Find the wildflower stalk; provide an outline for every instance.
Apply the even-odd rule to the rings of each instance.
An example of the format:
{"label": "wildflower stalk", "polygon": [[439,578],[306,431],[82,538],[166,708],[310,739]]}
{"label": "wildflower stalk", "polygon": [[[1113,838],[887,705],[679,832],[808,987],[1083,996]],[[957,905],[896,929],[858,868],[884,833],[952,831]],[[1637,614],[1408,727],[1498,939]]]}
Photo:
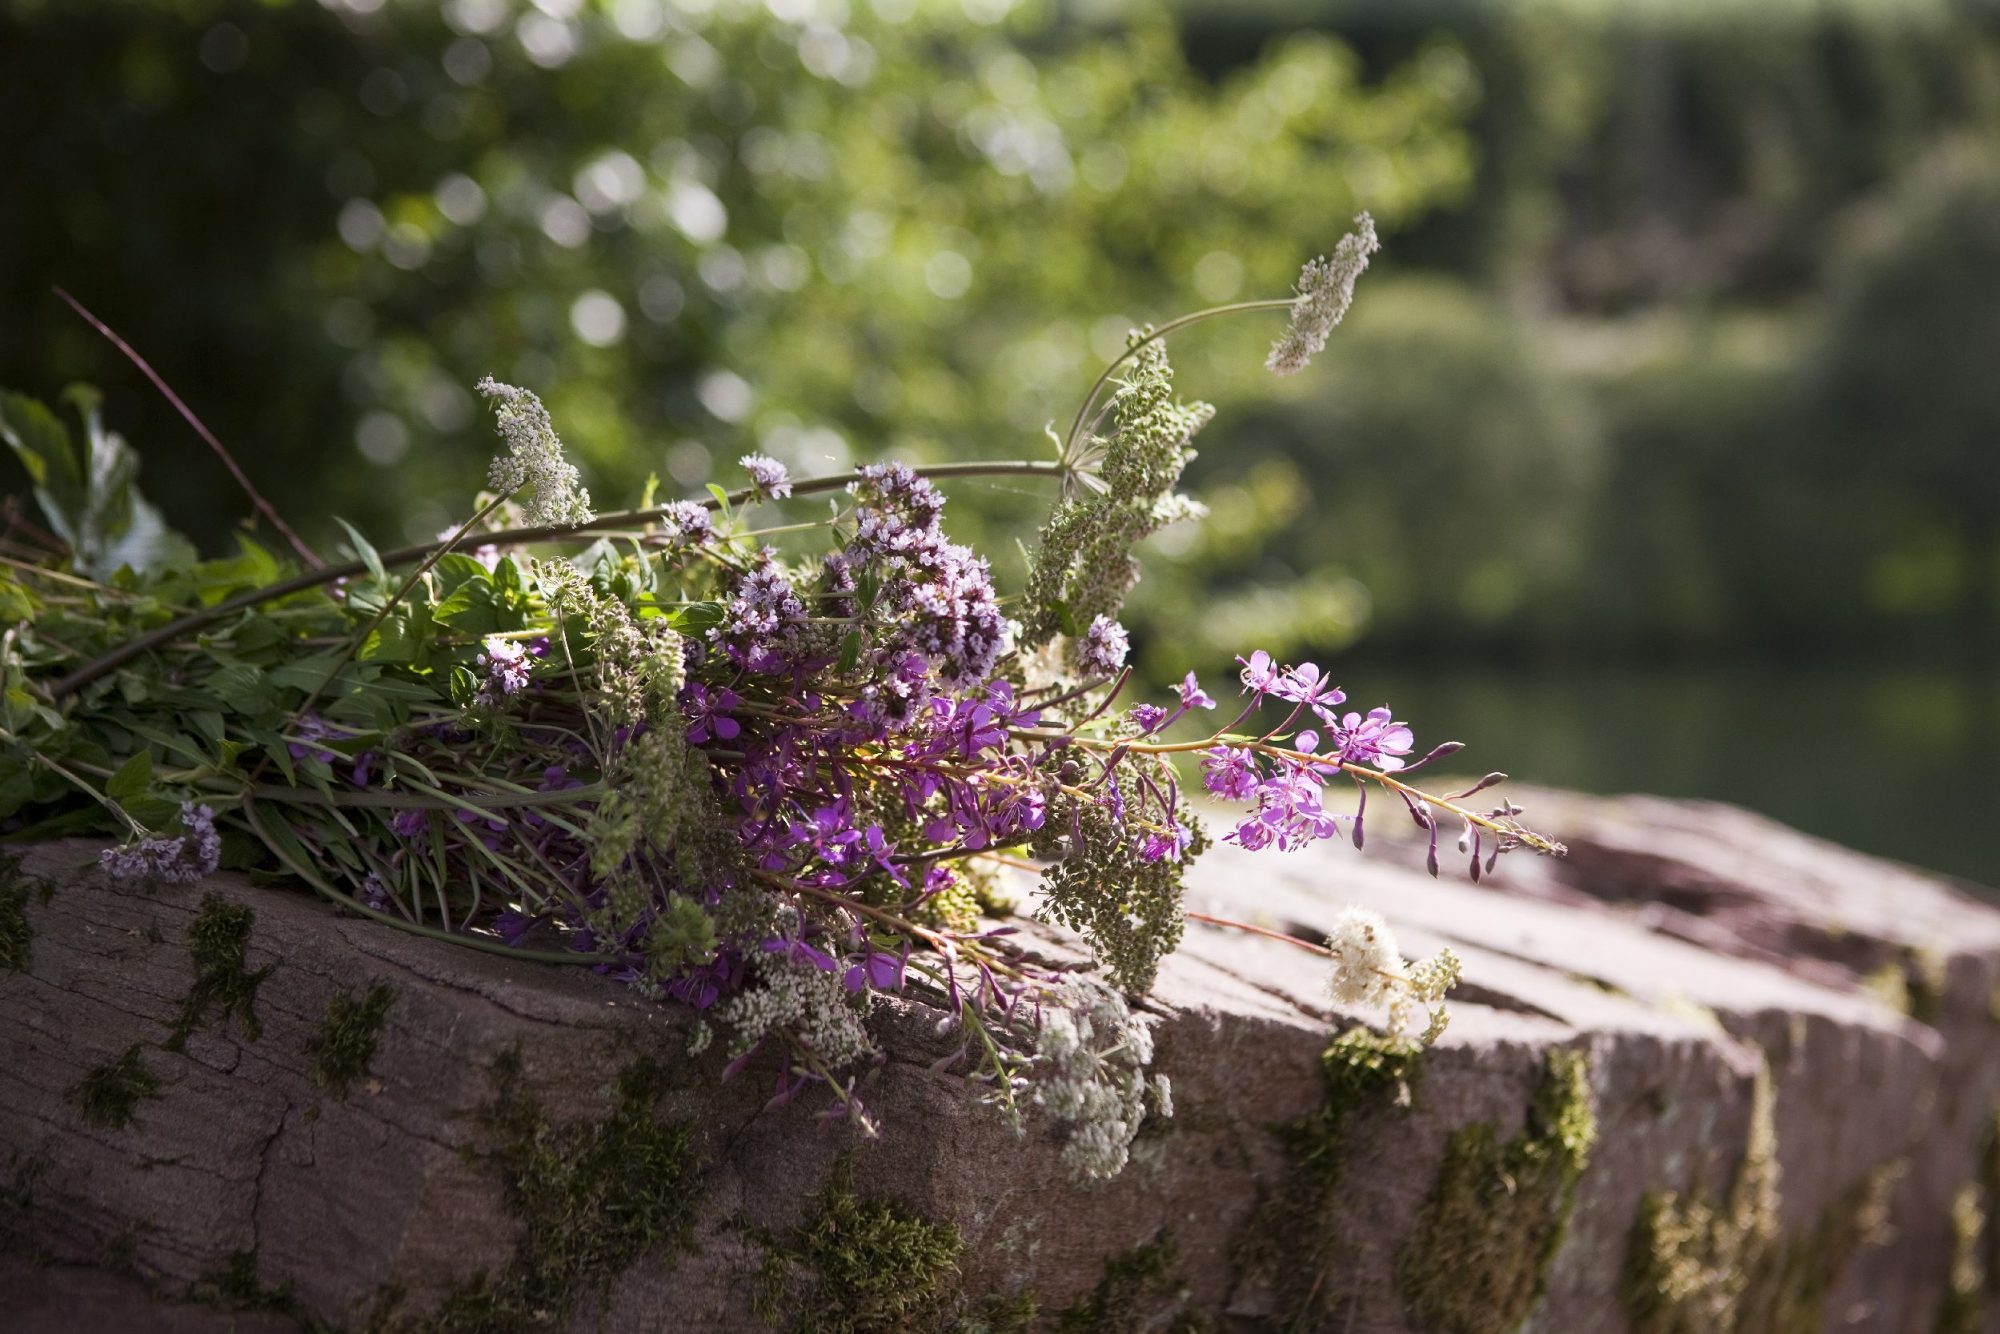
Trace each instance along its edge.
{"label": "wildflower stalk", "polygon": [[213,433],[143,357],[125,340],[63,288],[57,285],[54,292],[82,318],[126,356],[159,391],[218,457],[258,514],[267,520],[309,567],[321,567],[323,561],[286,523],[274,507],[258,490],[230,453]]}
{"label": "wildflower stalk", "polygon": [[1125,351],[1108,363],[1087,392],[1064,439],[1064,459],[1072,457],[1084,432],[1085,425],[1099,396],[1118,370],[1148,345],[1162,341],[1178,331],[1212,319],[1238,314],[1291,309],[1297,298],[1267,298],[1227,304],[1204,309],[1178,317],[1135,337]]}

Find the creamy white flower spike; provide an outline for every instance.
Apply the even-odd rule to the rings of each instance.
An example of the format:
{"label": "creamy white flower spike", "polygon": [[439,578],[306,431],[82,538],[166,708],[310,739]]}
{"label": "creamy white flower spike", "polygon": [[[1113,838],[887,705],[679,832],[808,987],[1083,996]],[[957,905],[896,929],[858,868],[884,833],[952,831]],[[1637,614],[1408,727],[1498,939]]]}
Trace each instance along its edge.
{"label": "creamy white flower spike", "polygon": [[1416,1005],[1426,1007],[1428,1024],[1418,1041],[1427,1047],[1437,1039],[1449,1021],[1444,998],[1460,977],[1460,960],[1447,948],[1434,957],[1411,965],[1402,957],[1392,930],[1378,913],[1352,906],[1342,911],[1326,941],[1334,966],[1327,986],[1335,1002],[1347,1005],[1381,1005],[1388,1011],[1387,1027],[1390,1038],[1400,1038]]}
{"label": "creamy white flower spike", "polygon": [[1393,933],[1381,915],[1365,909],[1350,907],[1341,912],[1326,942],[1332,955],[1333,971],[1327,984],[1333,1000],[1343,1004],[1390,1004],[1408,974]]}
{"label": "creamy white flower spike", "polygon": [[1356,230],[1340,239],[1330,257],[1315,258],[1305,265],[1298,280],[1290,324],[1267,358],[1267,370],[1284,377],[1302,371],[1326,345],[1331,332],[1342,320],[1352,301],[1356,282],[1380,247],[1372,217],[1365,211],[1355,219]]}
{"label": "creamy white flower spike", "polygon": [[534,393],[487,378],[477,384],[478,391],[496,404],[497,425],[508,452],[495,457],[489,472],[489,485],[505,495],[531,485],[532,495],[524,507],[530,524],[574,527],[593,519],[588,491],[581,485],[578,471],[567,460],[546,408]]}

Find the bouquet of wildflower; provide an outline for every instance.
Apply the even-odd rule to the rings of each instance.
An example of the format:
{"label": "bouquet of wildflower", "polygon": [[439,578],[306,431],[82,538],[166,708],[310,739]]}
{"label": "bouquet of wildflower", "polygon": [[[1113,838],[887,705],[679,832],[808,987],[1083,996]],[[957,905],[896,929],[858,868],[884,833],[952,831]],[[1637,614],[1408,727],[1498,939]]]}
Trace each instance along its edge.
{"label": "bouquet of wildflower", "polygon": [[[201,562],[131,490],[137,460],[83,399],[84,445],[31,399],[0,399],[0,431],[32,471],[49,530],[17,522],[0,579],[0,828],[10,840],[108,831],[123,838],[101,858],[112,877],[192,881],[224,864],[288,872],[350,911],[451,942],[532,958],[585,963],[700,1016],[690,1046],[723,1045],[731,1076],[765,1052],[783,1100],[815,1087],[866,1126],[865,1077],[880,1060],[865,1020],[878,996],[932,1008],[964,1041],[947,1065],[1011,1116],[1038,1107],[1068,1130],[1068,1161],[1086,1176],[1116,1173],[1142,1118],[1171,1108],[1165,1080],[1149,1076],[1150,1036],[1131,1010],[1182,935],[1185,869],[1209,841],[1173,760],[1185,758],[1211,797],[1242,807],[1226,838],[1250,850],[1362,835],[1369,788],[1386,789],[1429,834],[1434,873],[1441,825],[1457,820],[1474,877],[1515,846],[1554,851],[1505,805],[1483,813],[1417,789],[1407,776],[1455,746],[1414,757],[1412,731],[1385,709],[1356,712],[1317,666],[1243,657],[1241,703],[1225,726],[1191,725],[1218,706],[1191,672],[1168,702],[1128,702],[1121,602],[1138,576],[1133,545],[1199,508],[1174,490],[1210,408],[1176,400],[1163,338],[1192,321],[1238,309],[1291,311],[1271,369],[1292,372],[1323,346],[1375,244],[1366,217],[1329,260],[1308,265],[1297,296],[1211,311],[1138,333],[1090,393],[1053,461],[869,466],[838,476],[793,479],[775,459],[748,455],[739,489],[599,516],[533,393],[485,381],[504,445],[473,515],[433,545],[380,553],[349,528],[352,559],[326,565],[302,545],[300,569],[246,539],[236,557]],[[940,479],[977,474],[1041,475],[1062,484],[1018,599],[1002,599],[984,559],[948,538]],[[1351,910],[1327,945],[1338,1000],[1384,1004],[1399,1030],[1411,1006],[1427,1006],[1434,1038],[1456,961],[1405,962],[1379,917]],[[1064,968],[1018,947],[1001,917],[998,877],[1010,866],[1040,873],[1039,911],[1082,937],[1096,967]],[[1352,783],[1353,811],[1329,810],[1328,789]]]}

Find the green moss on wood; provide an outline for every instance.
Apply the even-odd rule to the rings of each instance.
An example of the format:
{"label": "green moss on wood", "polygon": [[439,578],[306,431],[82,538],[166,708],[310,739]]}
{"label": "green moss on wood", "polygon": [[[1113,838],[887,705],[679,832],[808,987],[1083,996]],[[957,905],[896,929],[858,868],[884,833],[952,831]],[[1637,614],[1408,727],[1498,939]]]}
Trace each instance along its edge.
{"label": "green moss on wood", "polygon": [[1860,985],[1874,994],[1888,1007],[1926,1024],[1935,1024],[1941,1015],[1947,984],[1947,962],[1941,954],[1931,949],[1912,947],[1862,977]]}
{"label": "green moss on wood", "polygon": [[497,1065],[498,1096],[481,1118],[499,1141],[488,1157],[501,1171],[507,1204],[524,1228],[517,1261],[504,1276],[483,1278],[459,1287],[432,1316],[384,1324],[400,1334],[497,1334],[562,1327],[563,1317],[581,1296],[604,1287],[611,1278],[650,1252],[674,1256],[687,1249],[698,1202],[699,1165],[687,1122],[661,1120],[654,1110],[665,1084],[660,1070],[651,1060],[634,1061],[618,1076],[612,1110],[603,1121],[554,1124],[535,1101],[520,1091],[521,1062],[515,1053]]}
{"label": "green moss on wood", "polygon": [[1936,1334],[1978,1334],[1984,1327],[1986,1285],[1985,1242],[1988,1220],[1981,1185],[1972,1182],[1961,1189],[1954,1198],[1951,1215],[1953,1246],[1944,1300],[1934,1327]]}
{"label": "green moss on wood", "polygon": [[354,1084],[364,1077],[374,1055],[381,1027],[395,992],[385,984],[375,984],[358,1000],[350,993],[341,993],[330,1000],[321,1029],[312,1044],[314,1080],[320,1089],[343,1099]]}
{"label": "green moss on wood", "polygon": [[1621,1288],[1634,1334],[1813,1334],[1824,1327],[1826,1296],[1859,1249],[1881,1240],[1889,1197],[1904,1167],[1899,1161],[1880,1164],[1796,1237],[1782,1237],[1779,1229],[1780,1180],[1775,1129],[1775,1096],[1767,1069],[1760,1069],[1753,1088],[1751,1123],[1744,1156],[1726,1199],[1718,1203],[1701,1192],[1655,1192],[1644,1197],[1629,1243]]}
{"label": "green moss on wood", "polygon": [[1597,1132],[1586,1056],[1561,1048],[1549,1053],[1541,1082],[1521,1132],[1503,1144],[1490,1124],[1478,1124],[1457,1132],[1449,1142],[1439,1174],[1399,1255],[1398,1276],[1404,1303],[1414,1326],[1453,1334],[1505,1334],[1524,1322],[1545,1288],[1547,1270],[1562,1241],[1574,1202],[1576,1184],[1587,1166]]}
{"label": "green moss on wood", "polygon": [[254,1009],[256,992],[275,964],[253,972],[246,967],[248,945],[254,922],[254,910],[210,892],[203,898],[187,936],[195,968],[195,980],[165,1049],[172,1051],[183,1050],[187,1037],[205,1022],[212,1007],[218,1009],[224,1021],[234,1019],[247,1040],[256,1041],[262,1031]]}
{"label": "green moss on wood", "polygon": [[1344,1175],[1347,1138],[1357,1122],[1369,1114],[1408,1103],[1420,1053],[1417,1047],[1357,1028],[1340,1035],[1321,1055],[1326,1096],[1314,1112],[1271,1128],[1288,1160],[1278,1186],[1261,1201],[1250,1223],[1232,1250],[1244,1277],[1271,1287],[1280,1301],[1280,1329],[1313,1329],[1326,1321],[1340,1297],[1328,1275],[1341,1249],[1335,1226],[1339,1186]]}
{"label": "green moss on wood", "polygon": [[1011,1296],[993,1296],[975,1303],[969,1312],[959,1318],[953,1327],[953,1334],[1029,1334],[1037,1328],[1038,1304],[1033,1294],[1025,1291]]}
{"label": "green moss on wood", "polygon": [[139,1103],[158,1096],[159,1082],[146,1068],[141,1057],[142,1044],[134,1043],[114,1060],[86,1075],[70,1092],[84,1119],[91,1124],[113,1129],[123,1129],[132,1123]]}
{"label": "green moss on wood", "polygon": [[31,964],[33,931],[25,912],[25,906],[34,888],[34,882],[21,872],[19,855],[0,852],[0,972],[26,972]]}
{"label": "green moss on wood", "polygon": [[267,1312],[289,1317],[304,1328],[318,1328],[317,1322],[311,1321],[298,1305],[289,1282],[268,1288],[259,1280],[257,1255],[253,1250],[234,1253],[225,1269],[195,1284],[186,1295],[191,1299],[231,1312]]}
{"label": "green moss on wood", "polygon": [[939,1331],[950,1328],[961,1304],[959,1260],[964,1244],[955,1224],[932,1222],[900,1202],[855,1194],[852,1155],[842,1158],[816,1197],[805,1220],[784,1237],[764,1237],[765,1261],[756,1278],[753,1305],[766,1323],[824,1334],[890,1334],[897,1331]]}
{"label": "green moss on wood", "polygon": [[1139,1334],[1143,1331],[1165,1330],[1173,1334],[1189,1334],[1209,1328],[1209,1322],[1199,1313],[1184,1310],[1186,1291],[1178,1270],[1172,1237],[1164,1232],[1151,1242],[1109,1259],[1094,1290],[1058,1314],[1056,1328],[1059,1334],[1091,1334],[1097,1330],[1112,1334]]}

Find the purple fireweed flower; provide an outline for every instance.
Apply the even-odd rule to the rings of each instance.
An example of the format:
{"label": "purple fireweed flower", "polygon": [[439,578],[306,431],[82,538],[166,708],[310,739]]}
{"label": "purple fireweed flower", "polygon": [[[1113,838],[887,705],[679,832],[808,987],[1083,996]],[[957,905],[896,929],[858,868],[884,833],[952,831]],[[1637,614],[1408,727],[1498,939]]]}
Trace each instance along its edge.
{"label": "purple fireweed flower", "polygon": [[308,712],[298,720],[287,749],[292,759],[312,758],[330,765],[338,758],[335,752],[313,744],[321,739],[342,737],[343,733],[337,727],[328,723],[315,712]]}
{"label": "purple fireweed flower", "polygon": [[1162,707],[1148,703],[1136,704],[1129,712],[1127,716],[1143,735],[1152,733],[1166,721],[1167,713]]}
{"label": "purple fireweed flower", "polygon": [[738,462],[749,475],[754,489],[761,496],[779,500],[789,498],[793,491],[786,466],[780,461],[765,455],[752,453],[742,456]]}
{"label": "purple fireweed flower", "polygon": [[710,690],[699,682],[689,684],[684,693],[683,708],[690,722],[687,739],[694,744],[706,743],[710,738],[726,741],[735,739],[741,732],[741,725],[728,713],[741,705],[742,700],[734,691],[724,688]]}
{"label": "purple fireweed flower", "polygon": [[1254,789],[1255,809],[1224,838],[1252,851],[1274,844],[1281,850],[1289,851],[1315,840],[1337,836],[1339,817],[1323,810],[1318,778],[1305,767],[1282,763],[1277,770]]}
{"label": "purple fireweed flower", "polygon": [[1094,619],[1076,647],[1076,659],[1078,670],[1087,677],[1108,677],[1116,675],[1123,667],[1129,652],[1128,635],[1123,626],[1108,616],[1100,615]]}
{"label": "purple fireweed flower", "polygon": [[1178,862],[1192,841],[1192,831],[1175,821],[1170,833],[1155,831],[1148,836],[1141,848],[1141,860],[1148,862],[1155,862],[1166,859]]}
{"label": "purple fireweed flower", "polygon": [[389,903],[389,893],[386,883],[378,871],[370,870],[365,877],[361,890],[361,899],[365,906],[378,911],[385,911]]}
{"label": "purple fireweed flower", "polygon": [[428,830],[428,819],[425,811],[418,808],[407,808],[398,811],[390,820],[390,829],[397,835],[405,839],[415,838]]}
{"label": "purple fireweed flower", "polygon": [[543,921],[539,915],[512,909],[508,909],[495,915],[490,924],[509,947],[518,947],[529,933]]}
{"label": "purple fireweed flower", "polygon": [[1182,711],[1190,710],[1195,708],[1214,709],[1217,702],[1205,692],[1200,685],[1194,672],[1190,670],[1177,688]]}
{"label": "purple fireweed flower", "polygon": [[367,787],[371,780],[374,766],[378,759],[377,753],[371,750],[363,752],[355,758],[351,775],[352,781],[356,787]]}
{"label": "purple fireweed flower", "polygon": [[1404,758],[1413,747],[1413,733],[1407,725],[1393,720],[1392,711],[1385,706],[1370,711],[1365,717],[1352,711],[1341,718],[1332,735],[1341,760],[1352,763],[1370,763],[1385,771],[1394,771],[1404,767]]}
{"label": "purple fireweed flower", "polygon": [[1282,670],[1265,650],[1255,650],[1248,659],[1239,656],[1237,660],[1243,667],[1241,678],[1244,691],[1260,695],[1271,692],[1278,681]]}
{"label": "purple fireweed flower", "polygon": [[801,939],[786,937],[779,937],[762,941],[759,947],[762,951],[779,955],[794,963],[805,964],[825,972],[837,972],[838,964],[832,955]]}
{"label": "purple fireweed flower", "polygon": [[843,977],[843,984],[849,992],[859,992],[865,989],[886,990],[900,990],[904,983],[907,949],[901,954],[892,954],[870,949],[863,956],[861,961],[848,968]]}
{"label": "purple fireweed flower", "polygon": [[1249,750],[1218,745],[1203,753],[1202,761],[1204,786],[1212,793],[1233,800],[1248,800],[1255,792],[1261,778],[1254,757]]}
{"label": "purple fireweed flower", "polygon": [[1346,695],[1323,674],[1315,663],[1305,662],[1287,671],[1270,688],[1269,693],[1280,699],[1311,706],[1322,711],[1345,702]]}
{"label": "purple fireweed flower", "polygon": [[710,962],[689,967],[678,977],[666,983],[664,989],[667,994],[698,1010],[707,1010],[724,996],[738,989],[742,983],[747,971],[743,957],[732,951],[725,950]]}
{"label": "purple fireweed flower", "polygon": [[484,823],[490,831],[501,832],[507,830],[509,826],[506,820],[490,813],[483,816],[471,810],[460,808],[453,811],[456,820],[467,825]]}

